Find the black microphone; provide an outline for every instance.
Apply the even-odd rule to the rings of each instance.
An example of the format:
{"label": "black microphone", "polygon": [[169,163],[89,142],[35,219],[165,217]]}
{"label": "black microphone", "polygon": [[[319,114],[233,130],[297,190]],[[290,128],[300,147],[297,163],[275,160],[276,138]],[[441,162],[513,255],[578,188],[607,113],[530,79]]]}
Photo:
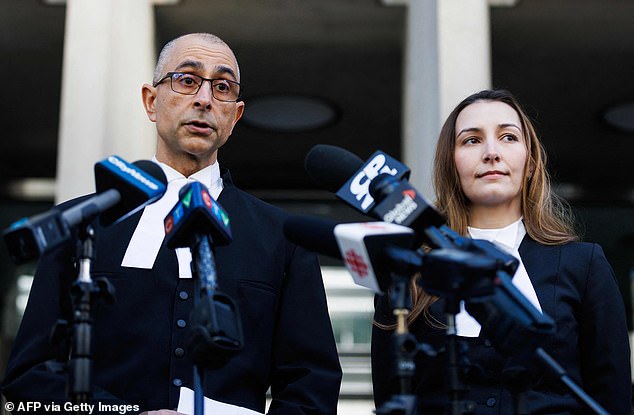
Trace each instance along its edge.
{"label": "black microphone", "polygon": [[313,181],[320,187],[330,192],[335,193],[340,189],[347,180],[355,174],[364,163],[362,159],[355,154],[336,146],[321,144],[317,144],[307,154],[305,158],[304,165],[306,171]]}
{"label": "black microphone", "polygon": [[383,293],[390,286],[392,274],[412,276],[422,265],[420,256],[411,249],[414,243],[414,232],[409,228],[382,222],[350,223],[338,223],[325,219],[308,216],[295,215],[287,218],[284,224],[284,232],[287,238],[296,244],[318,253],[342,260],[356,284],[370,289],[378,293]]}
{"label": "black microphone", "polygon": [[305,161],[305,168],[309,175],[320,187],[333,192],[343,201],[362,213],[383,221],[410,227],[417,233],[419,243],[426,242],[433,246],[437,246],[427,233],[429,227],[440,226],[445,223],[445,218],[412,186],[407,182],[410,172],[408,167],[381,151],[377,151],[365,163],[354,154],[340,147],[328,145],[317,145],[308,152]]}
{"label": "black microphone", "polygon": [[237,306],[230,297],[217,291],[217,273],[214,255],[215,246],[228,245],[232,240],[232,236],[229,217],[220,204],[213,199],[204,185],[196,181],[185,185],[179,192],[179,200],[164,219],[165,243],[168,248],[190,247],[192,255],[192,273],[200,289],[200,298],[196,297],[192,320],[186,341],[186,347],[196,365],[211,368],[220,367],[242,349],[244,343],[241,322]]}
{"label": "black microphone", "polygon": [[380,174],[385,173],[392,175],[400,179],[405,179],[409,178],[410,171],[408,167],[381,151],[377,151],[365,162],[352,153],[339,147],[328,145],[316,145],[308,153],[305,160],[305,168],[310,177],[315,181],[317,185],[325,189],[336,193],[337,197],[363,213],[371,214],[371,210],[374,205],[374,200],[369,191],[369,186],[372,180]]}
{"label": "black microphone", "polygon": [[107,159],[95,164],[94,168],[96,192],[100,194],[113,189],[119,192],[120,198],[118,202],[111,207],[103,209],[99,217],[100,223],[104,226],[120,222],[162,197],[166,190],[167,180],[165,174],[159,165],[149,160],[143,160],[135,161],[132,166],[117,156],[112,156]]}
{"label": "black microphone", "polygon": [[149,161],[139,161],[134,164],[130,164],[117,156],[111,156],[95,164],[96,194],[64,210],[55,207],[47,212],[19,220],[3,231],[3,236],[12,259],[16,263],[22,263],[36,258],[71,239],[73,229],[81,224],[87,223],[99,216],[102,224],[106,225],[122,220],[160,198],[165,193],[167,180],[163,172],[159,166]]}
{"label": "black microphone", "polygon": [[391,175],[382,173],[372,180],[369,186],[369,192],[376,202],[372,212],[373,216],[384,221],[410,227],[417,233],[420,242],[424,242],[434,247],[439,247],[437,242],[430,233],[432,229],[442,227],[447,219],[442,215],[407,181],[398,179]]}

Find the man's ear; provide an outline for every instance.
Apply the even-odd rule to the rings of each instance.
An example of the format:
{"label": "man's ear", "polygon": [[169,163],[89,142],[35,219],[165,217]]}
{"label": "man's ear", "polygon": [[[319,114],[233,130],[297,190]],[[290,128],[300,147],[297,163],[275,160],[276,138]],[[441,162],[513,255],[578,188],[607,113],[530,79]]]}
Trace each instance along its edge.
{"label": "man's ear", "polygon": [[233,123],[234,127],[235,125],[243,115],[245,105],[244,101],[239,101],[238,103],[237,101],[236,115]]}
{"label": "man's ear", "polygon": [[145,110],[148,117],[152,122],[156,122],[156,92],[157,92],[156,88],[149,84],[143,84],[142,89],[142,99]]}
{"label": "man's ear", "polygon": [[234,128],[237,123],[242,116],[244,111],[244,107],[245,105],[243,101],[240,101],[236,103],[237,105],[234,120],[231,126],[231,130],[229,132],[229,137],[233,131]]}

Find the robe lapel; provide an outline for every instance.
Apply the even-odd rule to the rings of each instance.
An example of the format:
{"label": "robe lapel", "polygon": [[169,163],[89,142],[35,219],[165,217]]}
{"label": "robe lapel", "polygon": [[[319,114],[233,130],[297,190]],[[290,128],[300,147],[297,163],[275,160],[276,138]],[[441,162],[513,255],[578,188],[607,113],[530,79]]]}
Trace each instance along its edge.
{"label": "robe lapel", "polygon": [[539,244],[526,235],[523,240],[519,248],[519,252],[524,266],[535,290],[541,306],[544,313],[556,320],[557,316],[556,297],[556,291],[561,248],[558,246],[545,246]]}

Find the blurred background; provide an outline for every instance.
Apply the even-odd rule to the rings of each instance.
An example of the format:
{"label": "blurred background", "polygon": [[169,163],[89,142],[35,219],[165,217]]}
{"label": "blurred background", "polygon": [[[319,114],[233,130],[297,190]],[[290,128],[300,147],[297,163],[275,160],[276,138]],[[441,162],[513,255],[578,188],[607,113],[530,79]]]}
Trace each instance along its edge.
{"label": "blurred background", "polygon": [[[3,133],[0,155],[0,226],[4,229],[16,219],[43,212],[59,201],[93,190],[92,164],[110,154],[118,154],[130,161],[153,156],[155,141],[153,127],[142,110],[140,94],[141,83],[150,82],[156,55],[164,43],[186,32],[211,32],[223,38],[234,50],[240,65],[246,110],[228,143],[220,150],[219,162],[230,169],[237,186],[289,211],[346,220],[364,219],[313,183],[303,168],[305,154],[316,144],[333,144],[350,150],[365,159],[379,149],[405,162],[412,170],[412,182],[429,196],[429,169],[434,142],[448,111],[464,97],[485,87],[506,88],[516,95],[534,121],[548,153],[556,191],[572,204],[585,239],[601,243],[616,273],[632,327],[631,287],[634,275],[634,0],[109,0],[0,0],[0,51],[2,58],[0,116]],[[322,257],[331,314],[344,369],[340,414],[370,414],[372,409],[369,357],[372,293],[353,284],[339,262]],[[0,378],[25,305],[35,264],[13,266],[3,246],[0,250]]]}

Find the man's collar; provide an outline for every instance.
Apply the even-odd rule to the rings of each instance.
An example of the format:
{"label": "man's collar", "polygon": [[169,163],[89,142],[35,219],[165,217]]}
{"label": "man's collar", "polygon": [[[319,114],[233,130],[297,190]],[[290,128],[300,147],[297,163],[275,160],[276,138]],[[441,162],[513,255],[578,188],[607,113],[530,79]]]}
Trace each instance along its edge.
{"label": "man's collar", "polygon": [[215,188],[222,187],[222,183],[220,173],[220,169],[218,161],[196,172],[188,177],[185,176],[170,166],[157,160],[155,155],[152,160],[160,166],[165,173],[168,183],[174,180],[180,179],[184,179],[184,178],[198,181],[210,189]]}

